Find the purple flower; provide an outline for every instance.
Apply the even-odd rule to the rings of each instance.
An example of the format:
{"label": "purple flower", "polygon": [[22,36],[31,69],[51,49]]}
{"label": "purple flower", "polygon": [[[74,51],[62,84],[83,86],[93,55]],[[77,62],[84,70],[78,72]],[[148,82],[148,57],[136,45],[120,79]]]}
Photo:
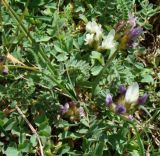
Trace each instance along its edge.
{"label": "purple flower", "polygon": [[80,107],[79,110],[80,117],[84,117],[85,115],[85,113],[83,107]]}
{"label": "purple flower", "polygon": [[9,73],[8,68],[4,68],[2,72],[3,75],[8,75],[8,71]]}
{"label": "purple flower", "polygon": [[118,88],[120,89],[117,91],[122,95],[124,95],[126,92],[126,87],[122,85]]}
{"label": "purple flower", "polygon": [[128,22],[132,27],[132,28],[136,26],[136,23],[137,17],[133,16],[132,12],[131,14],[130,12],[128,15]]}
{"label": "purple flower", "polygon": [[142,96],[139,96],[137,103],[140,104],[144,104],[146,101],[149,95],[146,93]]}
{"label": "purple flower", "polygon": [[69,104],[67,103],[65,103],[64,107],[62,104],[60,107],[62,115],[64,115],[69,109]]}
{"label": "purple flower", "polygon": [[127,45],[129,48],[132,48],[134,43],[136,40],[140,35],[143,31],[144,30],[140,27],[138,27],[131,29],[128,33],[128,39],[129,37]]}
{"label": "purple flower", "polygon": [[105,102],[106,102],[106,106],[110,106],[113,102],[112,97],[109,93],[106,97]]}
{"label": "purple flower", "polygon": [[120,114],[124,114],[126,111],[126,109],[124,105],[118,104],[116,107],[115,112],[116,110],[116,113]]}
{"label": "purple flower", "polygon": [[129,115],[128,118],[130,121],[133,121],[134,119],[133,115]]}
{"label": "purple flower", "polygon": [[135,40],[138,38],[143,31],[144,30],[140,27],[136,27],[134,28],[129,31],[129,35],[130,39],[134,41]]}

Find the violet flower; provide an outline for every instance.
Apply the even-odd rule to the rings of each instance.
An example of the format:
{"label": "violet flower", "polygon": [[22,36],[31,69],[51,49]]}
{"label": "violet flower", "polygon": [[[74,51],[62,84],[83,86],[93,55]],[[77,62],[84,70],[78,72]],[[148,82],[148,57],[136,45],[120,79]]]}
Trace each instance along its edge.
{"label": "violet flower", "polygon": [[137,17],[133,16],[132,12],[131,14],[130,12],[128,15],[128,22],[132,27],[133,29],[136,25],[136,23]]}
{"label": "violet flower", "polygon": [[112,97],[109,93],[106,97],[105,102],[106,102],[106,106],[110,106],[113,102]]}
{"label": "violet flower", "polygon": [[122,84],[119,88],[118,92],[120,93],[118,94],[125,95],[126,91],[126,87],[123,85]]}
{"label": "violet flower", "polygon": [[133,40],[137,39],[139,35],[143,32],[143,29],[141,27],[138,27],[131,29],[129,33],[129,37]]}
{"label": "violet flower", "polygon": [[129,115],[128,118],[130,121],[133,121],[134,119],[133,115]]}
{"label": "violet flower", "polygon": [[132,48],[134,43],[139,36],[140,36],[143,31],[144,30],[140,27],[136,27],[136,28],[131,29],[128,34],[128,38],[129,38],[127,45],[129,48]]}
{"label": "violet flower", "polygon": [[85,113],[83,107],[80,107],[79,110],[80,117],[84,117],[85,115]]}
{"label": "violet flower", "polygon": [[67,103],[65,103],[64,107],[62,104],[60,107],[62,115],[64,115],[69,109],[69,104]]}
{"label": "violet flower", "polygon": [[124,105],[120,104],[119,103],[116,107],[115,111],[117,112],[115,113],[122,114],[126,113],[126,109]]}
{"label": "violet flower", "polygon": [[146,101],[149,95],[146,93],[142,96],[139,96],[137,103],[140,104],[144,104]]}

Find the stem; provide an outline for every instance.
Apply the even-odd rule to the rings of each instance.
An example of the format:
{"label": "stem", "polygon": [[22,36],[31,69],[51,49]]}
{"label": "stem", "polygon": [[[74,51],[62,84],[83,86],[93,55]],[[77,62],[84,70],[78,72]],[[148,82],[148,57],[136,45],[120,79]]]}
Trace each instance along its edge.
{"label": "stem", "polygon": [[145,151],[143,143],[137,129],[135,125],[133,124],[135,123],[130,123],[133,127],[135,131],[137,140],[139,145],[140,155],[141,156],[145,156]]}
{"label": "stem", "polygon": [[7,1],[8,0],[2,0],[4,5],[9,11],[11,16],[16,19],[16,20],[19,25],[19,27],[22,31],[28,38],[31,43],[35,41],[34,40],[30,34],[21,22],[21,21],[17,15],[14,11],[9,5]]}
{"label": "stem", "polygon": [[99,82],[105,71],[111,63],[117,54],[118,52],[118,50],[114,52],[108,60],[107,62],[103,68],[100,72],[98,76],[96,77],[94,83],[93,81],[92,95],[92,97],[95,93],[96,88]]}
{"label": "stem", "polygon": [[38,68],[36,67],[23,66],[15,65],[8,65],[6,66],[12,69],[17,68],[28,70],[34,71],[38,72]]}
{"label": "stem", "polygon": [[35,134],[37,138],[37,142],[38,140],[40,150],[41,156],[45,156],[44,155],[43,147],[41,142],[40,137],[35,129],[32,125],[28,120],[19,107],[16,105],[16,107],[15,107],[18,112],[22,117],[25,121],[31,130],[33,134]]}

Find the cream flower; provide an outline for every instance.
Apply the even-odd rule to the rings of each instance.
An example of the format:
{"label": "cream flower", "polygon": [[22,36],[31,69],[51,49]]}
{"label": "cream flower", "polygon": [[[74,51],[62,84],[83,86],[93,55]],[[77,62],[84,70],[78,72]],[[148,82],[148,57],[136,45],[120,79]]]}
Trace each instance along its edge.
{"label": "cream flower", "polygon": [[94,37],[95,41],[100,41],[102,39],[102,35],[103,31],[101,25],[96,23],[97,22],[93,21],[91,23],[91,21],[87,23],[86,27],[86,31],[88,31],[90,33],[96,35]]}
{"label": "cream flower", "polygon": [[85,45],[92,45],[92,44],[94,41],[94,34],[86,34],[85,43]]}
{"label": "cream flower", "polygon": [[102,38],[103,33],[101,29],[100,31],[99,27],[96,33],[95,38],[96,41],[100,41]]}
{"label": "cream flower", "polygon": [[94,33],[95,34],[96,33],[101,34],[102,33],[102,29],[100,24],[98,24],[94,21],[91,22],[91,21],[87,23],[86,27],[86,31],[91,32],[89,33]]}
{"label": "cream flower", "polygon": [[115,35],[115,30],[113,29],[107,34],[109,35],[105,36],[103,41],[102,42],[101,48],[105,50],[106,49],[112,49],[116,47],[117,43],[114,39]]}
{"label": "cream flower", "polygon": [[136,103],[139,97],[139,86],[137,82],[134,83],[128,87],[128,88],[125,95],[125,99],[126,103],[131,103],[129,104],[134,103]]}

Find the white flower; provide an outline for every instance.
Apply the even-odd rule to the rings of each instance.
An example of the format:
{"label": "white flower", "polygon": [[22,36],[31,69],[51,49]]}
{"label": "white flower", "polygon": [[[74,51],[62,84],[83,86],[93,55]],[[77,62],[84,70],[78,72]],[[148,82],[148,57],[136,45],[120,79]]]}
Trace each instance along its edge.
{"label": "white flower", "polygon": [[100,24],[98,24],[94,21],[91,22],[91,21],[87,23],[86,27],[86,31],[87,31],[94,34],[97,33],[98,34],[102,34],[102,29]]}
{"label": "white flower", "polygon": [[101,48],[104,49],[111,49],[116,47],[117,43],[114,39],[115,35],[115,30],[113,29],[107,34],[109,35],[105,36],[103,41],[102,42]]}
{"label": "white flower", "polygon": [[93,43],[94,39],[94,34],[86,34],[85,43],[86,46],[87,44],[90,45]]}
{"label": "white flower", "polygon": [[[98,42],[102,39],[103,31],[101,25],[96,23],[95,21],[91,21],[87,23],[86,27],[86,31],[92,34],[93,36],[94,34],[94,39],[97,43]],[[89,40],[93,37],[91,35],[89,36],[88,34],[88,39],[86,40],[90,39]],[[88,44],[88,43],[89,42],[85,43]],[[89,43],[91,43],[90,41]],[[86,37],[87,39],[87,36]]]}
{"label": "white flower", "polygon": [[130,86],[128,88],[125,95],[125,99],[126,103],[131,103],[129,104],[134,103],[138,100],[139,96],[139,86],[137,82],[134,83]]}
{"label": "white flower", "polygon": [[96,41],[100,41],[102,38],[102,34],[103,36],[102,30],[98,29],[96,33],[95,38]]}

